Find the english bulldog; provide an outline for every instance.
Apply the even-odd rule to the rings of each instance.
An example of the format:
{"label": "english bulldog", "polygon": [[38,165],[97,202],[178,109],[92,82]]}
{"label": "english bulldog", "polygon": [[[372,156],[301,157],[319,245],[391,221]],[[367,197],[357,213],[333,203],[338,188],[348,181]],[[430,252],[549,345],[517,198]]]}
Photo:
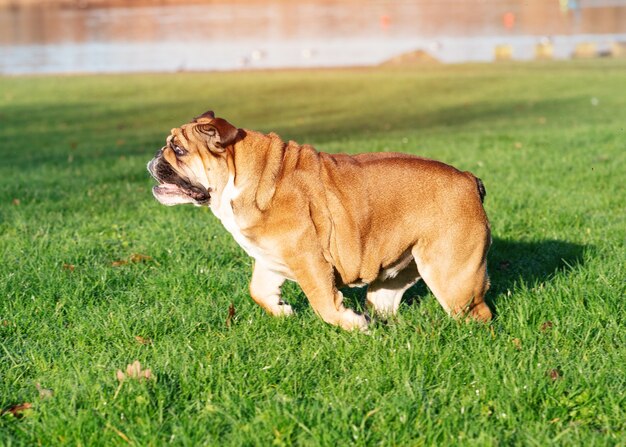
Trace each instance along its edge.
{"label": "english bulldog", "polygon": [[347,329],[366,329],[370,319],[344,306],[340,288],[346,286],[367,286],[366,305],[374,313],[387,317],[397,312],[403,293],[422,278],[447,313],[453,316],[488,321],[492,315],[483,298],[489,286],[486,256],[491,243],[490,226],[482,204],[485,192],[482,182],[469,172],[462,172],[442,162],[400,153],[329,154],[292,141],[285,142],[276,134],[238,128],[209,111],[170,132],[165,145],[148,164],[148,170],[159,184],[153,188],[153,195],[164,205],[191,204],[209,207],[246,253],[255,260],[249,288],[252,298],[270,314],[277,316],[292,315],[292,307],[281,298],[281,286],[287,279],[299,284],[315,312],[326,322]]}

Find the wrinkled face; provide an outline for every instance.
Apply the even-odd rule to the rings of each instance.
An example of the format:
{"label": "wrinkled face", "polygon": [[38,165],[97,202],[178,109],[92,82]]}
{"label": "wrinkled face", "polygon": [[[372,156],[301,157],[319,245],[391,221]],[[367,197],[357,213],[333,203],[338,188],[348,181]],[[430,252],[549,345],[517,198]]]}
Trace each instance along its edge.
{"label": "wrinkled face", "polygon": [[192,203],[199,206],[209,204],[212,192],[215,188],[217,177],[223,176],[226,168],[226,148],[234,143],[238,135],[238,130],[228,122],[220,118],[215,118],[213,112],[207,112],[191,122],[171,130],[171,134],[167,137],[165,145],[147,165],[149,173],[160,183],[152,188],[153,194],[160,203],[168,206],[187,203]]}

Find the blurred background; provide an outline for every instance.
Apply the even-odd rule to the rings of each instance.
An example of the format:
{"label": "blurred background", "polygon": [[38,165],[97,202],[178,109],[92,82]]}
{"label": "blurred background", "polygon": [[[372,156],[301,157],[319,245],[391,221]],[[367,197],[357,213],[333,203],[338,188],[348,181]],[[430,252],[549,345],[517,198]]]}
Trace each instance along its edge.
{"label": "blurred background", "polygon": [[205,1],[145,0],[133,1],[111,0],[0,0],[0,74],[100,72],[189,71],[346,66],[419,63],[451,63],[478,61],[618,57],[626,56],[626,0],[281,0],[209,0]]}

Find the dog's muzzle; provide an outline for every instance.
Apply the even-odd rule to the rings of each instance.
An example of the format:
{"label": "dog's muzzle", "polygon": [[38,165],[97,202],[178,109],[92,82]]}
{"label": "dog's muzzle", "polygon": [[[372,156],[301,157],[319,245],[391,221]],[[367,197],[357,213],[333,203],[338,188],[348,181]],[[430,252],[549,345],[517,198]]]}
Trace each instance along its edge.
{"label": "dog's muzzle", "polygon": [[[147,169],[151,175],[159,184],[152,188],[153,195],[160,201],[164,203],[161,199],[169,197],[172,198],[184,196],[192,200],[194,204],[201,205],[209,204],[210,200],[210,193],[203,185],[195,185],[178,175],[167,161],[163,160],[160,156],[162,150],[147,164]],[[167,204],[175,204],[171,202]]]}

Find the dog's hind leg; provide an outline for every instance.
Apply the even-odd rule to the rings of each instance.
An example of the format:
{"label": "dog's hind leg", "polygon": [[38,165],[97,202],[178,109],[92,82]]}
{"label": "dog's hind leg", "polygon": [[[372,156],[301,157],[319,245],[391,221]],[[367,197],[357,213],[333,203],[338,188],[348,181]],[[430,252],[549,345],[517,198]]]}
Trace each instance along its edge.
{"label": "dog's hind leg", "polygon": [[486,263],[486,255],[490,242],[483,237],[473,238],[469,235],[458,234],[458,238],[452,235],[424,246],[416,245],[412,251],[416,261],[418,269],[424,281],[446,312],[456,318],[467,316],[480,321],[489,321],[493,314],[483,299],[489,287]]}
{"label": "dog's hind leg", "polygon": [[420,276],[415,263],[412,259],[408,266],[403,269],[394,277],[381,280],[380,278],[368,285],[366,301],[367,306],[374,312],[384,318],[395,315],[399,307],[401,299],[405,292],[419,280]]}
{"label": "dog's hind leg", "polygon": [[262,307],[270,314],[276,316],[281,316],[294,314],[291,306],[283,301],[281,297],[281,287],[285,280],[285,278],[269,270],[259,263],[255,261],[252,277],[250,284],[250,294],[254,301]]}

